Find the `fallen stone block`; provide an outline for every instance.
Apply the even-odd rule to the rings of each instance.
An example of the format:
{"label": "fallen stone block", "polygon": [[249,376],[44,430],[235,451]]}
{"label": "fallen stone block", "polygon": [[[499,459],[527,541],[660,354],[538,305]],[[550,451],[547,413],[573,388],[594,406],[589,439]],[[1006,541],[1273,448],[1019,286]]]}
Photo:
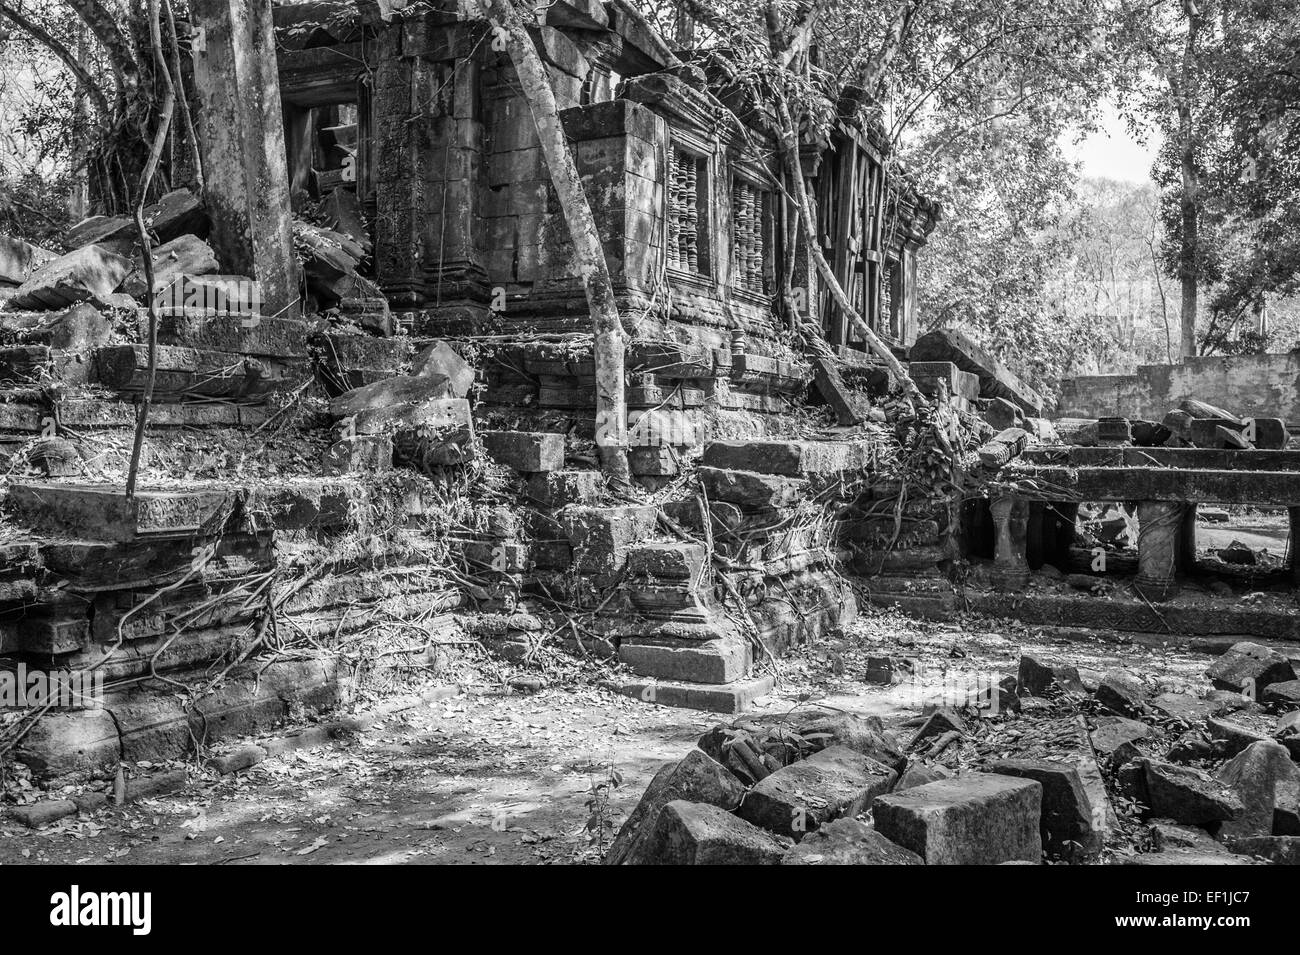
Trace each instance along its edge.
{"label": "fallen stone block", "polygon": [[1040,822],[1043,788],[1037,781],[989,774],[973,774],[939,781],[877,798],[872,806],[876,830],[891,841],[921,855],[928,865],[991,865],[1014,860],[1038,863],[1042,857]]}
{"label": "fallen stone block", "polygon": [[940,737],[947,733],[954,732],[964,736],[969,732],[965,722],[957,712],[949,708],[939,708],[929,715],[919,729],[907,747],[908,751],[915,751],[928,740]]}
{"label": "fallen stone block", "polygon": [[789,847],[789,842],[753,825],[723,809],[709,804],[674,800],[662,806],[649,837],[637,841],[636,851],[627,856],[625,864],[634,865],[771,865],[779,863]]}
{"label": "fallen stone block", "polygon": [[1294,709],[1300,707],[1300,679],[1269,684],[1260,698],[1263,703],[1286,709]]}
{"label": "fallen stone block", "polygon": [[964,371],[977,375],[980,381],[980,396],[984,398],[1004,398],[1015,403],[1028,416],[1040,416],[1044,405],[1043,398],[997,359],[976,344],[962,332],[955,329],[944,329],[930,332],[919,337],[908,352],[913,361],[938,361],[951,362]]}
{"label": "fallen stone block", "polygon": [[1120,716],[1139,717],[1148,711],[1147,703],[1148,693],[1141,681],[1129,674],[1119,671],[1111,671],[1104,675],[1094,695],[1098,703]]}
{"label": "fallen stone block", "polygon": [[1247,642],[1241,642],[1234,645],[1206,670],[1206,675],[1217,688],[1230,691],[1239,691],[1258,700],[1270,685],[1296,680],[1296,675],[1288,659],[1280,653],[1258,644]]}
{"label": "fallen stone block", "polygon": [[348,391],[330,401],[330,412],[335,418],[352,419],[352,429],[355,434],[379,434],[415,428],[448,429],[472,428],[470,407],[466,399],[446,397],[446,383],[430,377],[397,376]]}
{"label": "fallen stone block", "polygon": [[483,431],[480,436],[487,454],[499,463],[520,473],[530,473],[562,470],[564,463],[564,438],[563,434],[495,431]]}
{"label": "fallen stone block", "polygon": [[919,762],[911,762],[900,776],[894,788],[895,793],[950,777],[943,772]]}
{"label": "fallen stone block", "polygon": [[1028,654],[1021,654],[1017,678],[1020,691],[1036,697],[1049,696],[1058,692],[1065,692],[1082,694],[1085,692],[1077,668],[1047,660]]}
{"label": "fallen stone block", "polygon": [[[184,235],[154,249],[152,253],[153,287],[165,300],[169,300],[168,290],[184,276],[200,276],[218,273],[220,267],[214,252],[206,242],[192,235]],[[130,272],[122,284],[121,290],[146,304],[150,290],[147,283],[142,256],[137,256]],[[183,294],[179,289],[170,294],[173,302],[176,294]]]}
{"label": "fallen stone block", "polygon": [[1269,740],[1268,718],[1261,714],[1239,713],[1208,720],[1206,726],[1207,732],[1211,739],[1216,741],[1224,758],[1232,758],[1255,743]]}
{"label": "fallen stone block", "polygon": [[905,767],[907,760],[893,734],[885,730],[878,717],[861,717],[846,713],[810,714],[801,718],[796,722],[797,730],[804,739],[822,747],[841,745],[899,772]]}
{"label": "fallen stone block", "polygon": [[985,769],[990,773],[1034,780],[1043,786],[1041,821],[1040,825],[1043,847],[1049,857],[1081,862],[1097,857],[1102,847],[1104,823],[1095,819],[1090,799],[1084,789],[1078,770],[1072,765],[1040,759],[1003,759],[989,764]]}
{"label": "fallen stone block", "polygon": [[106,807],[110,803],[109,795],[103,792],[86,792],[71,797],[79,813],[86,815],[92,814]]}
{"label": "fallen stone block", "polygon": [[1235,790],[1245,810],[1234,818],[1224,822],[1219,834],[1224,838],[1265,836],[1274,834],[1279,829],[1275,824],[1275,812],[1281,803],[1282,824],[1289,827],[1295,820],[1296,802],[1300,794],[1300,768],[1291,760],[1288,749],[1272,740],[1254,743],[1221,767],[1216,774],[1216,779]]}
{"label": "fallen stone block", "polygon": [[130,263],[127,258],[94,245],[90,245],[46,262],[34,270],[31,276],[17,289],[8,306],[15,309],[54,309],[65,308],[87,300],[93,304],[103,302],[115,291],[129,271]]}
{"label": "fallen stone block", "polygon": [[782,768],[758,782],[747,794],[738,811],[742,818],[797,841],[827,822],[841,816],[854,816],[868,808],[875,797],[888,792],[896,778],[896,773],[888,767],[843,746],[834,746]]}
{"label": "fallen stone block", "polygon": [[22,285],[31,275],[34,270],[45,263],[57,258],[57,254],[15,237],[0,234],[0,283],[10,283],[14,285]]}
{"label": "fallen stone block", "polygon": [[9,816],[30,829],[38,829],[78,813],[77,803],[68,799],[48,799],[25,805],[10,808]]}
{"label": "fallen stone block", "polygon": [[693,803],[705,803],[729,812],[739,806],[745,792],[743,784],[728,770],[701,750],[694,749],[678,762],[664,765],[654,776],[641,799],[618,832],[603,861],[607,865],[623,865],[634,852],[635,844],[653,832],[662,808],[670,802],[681,800]]}
{"label": "fallen stone block", "polygon": [[1146,801],[1155,815],[1169,818],[1176,822],[1192,825],[1204,825],[1231,820],[1241,815],[1245,809],[1241,801],[1232,789],[1201,770],[1145,758],[1129,765],[1142,765],[1145,771]]}
{"label": "fallen stone block", "polygon": [[1167,692],[1159,694],[1149,701],[1152,709],[1170,719],[1175,720],[1190,726],[1201,723],[1222,711],[1222,705],[1211,700],[1200,699],[1189,694]]}
{"label": "fallen stone block", "polygon": [[864,823],[852,818],[847,817],[834,820],[808,835],[783,857],[781,865],[923,865],[924,861],[919,855],[893,843]]}
{"label": "fallen stone block", "polygon": [[1099,717],[1090,735],[1093,748],[1097,756],[1107,768],[1113,771],[1132,759],[1141,755],[1136,743],[1151,736],[1153,731],[1149,726],[1144,723],[1123,717]]}
{"label": "fallen stone block", "polygon": [[226,753],[212,759],[209,764],[215,771],[222,775],[228,775],[250,768],[264,760],[267,754],[265,749],[255,744],[243,744]]}
{"label": "fallen stone block", "polygon": [[1293,760],[1300,761],[1300,709],[1280,716],[1273,730],[1274,737],[1281,743],[1288,748]]}
{"label": "fallen stone block", "polygon": [[412,375],[422,377],[434,376],[447,379],[451,396],[467,398],[474,383],[475,371],[449,344],[440,341],[430,345],[416,355],[412,363]]}

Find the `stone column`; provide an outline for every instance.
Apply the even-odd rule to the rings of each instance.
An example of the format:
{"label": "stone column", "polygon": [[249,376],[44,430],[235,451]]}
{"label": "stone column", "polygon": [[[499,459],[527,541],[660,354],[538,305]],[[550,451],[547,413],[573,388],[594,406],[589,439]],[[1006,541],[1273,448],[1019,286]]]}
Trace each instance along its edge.
{"label": "stone column", "polygon": [[225,272],[251,277],[260,283],[264,311],[271,315],[296,318],[300,307],[298,269],[292,242],[287,162],[270,0],[191,0],[190,9],[194,25],[204,31],[204,49],[194,55],[194,86],[199,105],[198,135],[205,176],[204,197],[212,223],[210,241]]}
{"label": "stone column", "polygon": [[994,588],[1003,591],[1019,590],[1028,584],[1029,574],[1026,552],[1029,506],[1026,500],[1010,495],[1002,495],[990,501],[990,510],[995,526],[995,558],[991,580]]}
{"label": "stone column", "polygon": [[1137,515],[1139,527],[1138,536],[1139,572],[1134,584],[1138,592],[1151,601],[1167,600],[1176,593],[1176,573],[1183,505],[1177,502],[1155,501],[1139,502]]}

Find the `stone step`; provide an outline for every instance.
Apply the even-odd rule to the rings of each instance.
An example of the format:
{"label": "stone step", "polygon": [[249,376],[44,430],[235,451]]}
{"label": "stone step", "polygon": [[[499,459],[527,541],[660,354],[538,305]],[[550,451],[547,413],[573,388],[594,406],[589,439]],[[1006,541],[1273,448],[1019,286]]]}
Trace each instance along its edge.
{"label": "stone step", "polygon": [[562,470],[564,463],[564,435],[556,433],[500,431],[482,431],[480,437],[487,455],[501,464],[518,472],[528,474]]}
{"label": "stone step", "polygon": [[708,684],[680,681],[657,681],[637,680],[627,681],[612,687],[619,693],[648,703],[720,713],[733,714],[744,712],[759,698],[771,692],[776,681],[770,674],[721,684]]}
{"label": "stone step", "polygon": [[749,674],[752,664],[752,651],[747,641],[740,636],[706,641],[688,641],[648,638],[625,638],[619,644],[618,659],[639,676],[665,680],[720,685],[742,680]]}

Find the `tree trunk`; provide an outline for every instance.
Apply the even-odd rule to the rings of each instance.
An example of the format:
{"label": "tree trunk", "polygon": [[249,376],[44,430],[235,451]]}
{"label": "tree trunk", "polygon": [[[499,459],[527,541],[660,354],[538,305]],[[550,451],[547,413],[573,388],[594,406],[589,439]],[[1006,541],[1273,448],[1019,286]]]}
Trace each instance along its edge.
{"label": "tree trunk", "polygon": [[1195,67],[1196,47],[1201,19],[1190,2],[1186,6],[1188,27],[1180,79],[1177,85],[1179,143],[1181,171],[1179,274],[1181,289],[1180,322],[1180,355],[1183,360],[1196,356],[1197,350],[1195,327],[1198,307],[1199,272],[1197,258],[1199,243],[1199,184],[1196,163],[1196,147],[1193,108],[1196,85]]}
{"label": "tree trunk", "polygon": [[568,147],[550,79],[524,21],[511,0],[470,0],[470,7],[500,31],[534,119],[545,159],[570,235],[592,318],[596,385],[596,441],[603,469],[618,481],[629,481],[624,371],[626,338],[616,303],[601,238],[572,154]]}

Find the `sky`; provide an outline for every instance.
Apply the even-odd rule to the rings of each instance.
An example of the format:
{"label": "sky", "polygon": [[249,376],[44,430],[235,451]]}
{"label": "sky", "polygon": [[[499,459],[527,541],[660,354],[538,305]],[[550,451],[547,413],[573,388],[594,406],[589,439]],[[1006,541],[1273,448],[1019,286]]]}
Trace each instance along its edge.
{"label": "sky", "polygon": [[1081,162],[1083,175],[1138,183],[1150,181],[1150,168],[1159,143],[1153,140],[1146,143],[1139,142],[1130,134],[1114,105],[1108,102],[1103,104],[1100,129],[1076,143],[1073,135],[1062,138],[1061,145],[1067,157]]}

